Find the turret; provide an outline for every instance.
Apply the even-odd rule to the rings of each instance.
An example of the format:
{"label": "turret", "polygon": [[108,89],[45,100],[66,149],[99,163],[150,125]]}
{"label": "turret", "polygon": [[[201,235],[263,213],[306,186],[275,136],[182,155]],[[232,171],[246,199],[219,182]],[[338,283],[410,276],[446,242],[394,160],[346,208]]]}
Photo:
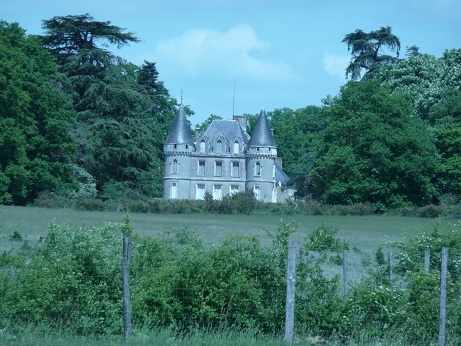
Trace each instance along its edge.
{"label": "turret", "polygon": [[251,137],[248,143],[247,148],[246,173],[247,171],[246,184],[246,189],[254,191],[256,199],[267,202],[275,202],[276,198],[276,181],[275,177],[276,171],[277,147],[271,130],[269,124],[265,110],[261,110],[260,114]]}
{"label": "turret", "polygon": [[164,197],[169,198],[173,198],[186,199],[190,198],[190,155],[195,149],[189,125],[182,104],[181,104],[178,110],[177,115],[170,131],[164,143],[165,167],[164,186]]}

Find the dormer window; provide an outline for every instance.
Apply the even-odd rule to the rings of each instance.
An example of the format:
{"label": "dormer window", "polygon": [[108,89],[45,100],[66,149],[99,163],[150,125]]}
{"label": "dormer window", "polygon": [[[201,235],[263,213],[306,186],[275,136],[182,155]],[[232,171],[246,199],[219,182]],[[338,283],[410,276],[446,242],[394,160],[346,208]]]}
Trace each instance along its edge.
{"label": "dormer window", "polygon": [[205,142],[203,139],[200,143],[200,148],[199,146],[200,153],[205,153]]}
{"label": "dormer window", "polygon": [[238,154],[240,149],[240,146],[238,141],[236,140],[234,143],[233,148],[233,152],[234,154]]}
{"label": "dormer window", "polygon": [[218,140],[216,144],[216,153],[220,153],[219,154],[223,152],[223,144],[221,140]]}

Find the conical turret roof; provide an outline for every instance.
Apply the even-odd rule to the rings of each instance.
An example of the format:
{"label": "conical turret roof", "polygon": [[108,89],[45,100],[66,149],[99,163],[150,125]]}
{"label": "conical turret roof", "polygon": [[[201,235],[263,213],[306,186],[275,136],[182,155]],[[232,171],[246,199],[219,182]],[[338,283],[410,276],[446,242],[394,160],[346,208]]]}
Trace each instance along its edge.
{"label": "conical turret roof", "polygon": [[254,130],[250,140],[248,143],[248,146],[271,146],[275,147],[276,146],[274,138],[271,131],[265,110],[261,110],[261,111]]}
{"label": "conical turret roof", "polygon": [[165,144],[193,144],[193,139],[190,130],[188,122],[182,105],[180,105],[177,115],[170,131],[166,139]]}

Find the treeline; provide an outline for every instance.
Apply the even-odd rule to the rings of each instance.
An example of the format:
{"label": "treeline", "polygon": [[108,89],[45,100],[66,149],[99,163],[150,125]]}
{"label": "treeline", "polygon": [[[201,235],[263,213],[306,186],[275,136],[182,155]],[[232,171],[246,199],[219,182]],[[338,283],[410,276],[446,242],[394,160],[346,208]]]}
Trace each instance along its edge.
{"label": "treeline", "polygon": [[[163,141],[175,117],[178,104],[161,82],[154,62],[145,61],[140,67],[127,62],[106,49],[138,42],[139,38],[108,22],[100,22],[86,15],[58,17],[43,21],[44,34],[40,36],[27,35],[17,23],[0,22],[0,203],[22,205],[53,195],[61,198],[80,199],[118,200],[127,196],[162,197]],[[342,87],[336,96],[326,96],[322,106],[308,106],[298,109],[283,108],[268,112],[285,172],[291,177],[288,187],[295,188],[297,197],[305,201],[329,205],[371,204],[378,211],[441,204],[457,204],[461,189],[461,49],[447,50],[440,58],[420,53],[416,46],[409,47],[406,58],[399,59],[400,42],[388,26],[366,34],[359,30],[345,36],[344,40],[352,54],[352,60],[346,71],[351,80]],[[395,57],[382,53],[385,46],[396,53]],[[257,115],[248,115],[250,132]],[[211,115],[201,127],[219,116]],[[194,113],[186,107],[187,114]]]}

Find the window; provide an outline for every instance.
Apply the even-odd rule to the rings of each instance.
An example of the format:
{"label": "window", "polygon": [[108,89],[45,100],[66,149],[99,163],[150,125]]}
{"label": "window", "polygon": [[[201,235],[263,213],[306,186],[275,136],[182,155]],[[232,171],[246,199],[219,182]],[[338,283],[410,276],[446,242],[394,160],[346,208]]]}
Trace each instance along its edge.
{"label": "window", "polygon": [[205,176],[205,161],[200,160],[199,162],[198,160],[198,168],[197,175],[200,176]]}
{"label": "window", "polygon": [[234,143],[233,148],[233,152],[234,154],[238,154],[239,152],[239,142],[236,140]]}
{"label": "window", "polygon": [[218,140],[216,144],[216,153],[222,153],[223,151],[223,144],[221,140]]}
{"label": "window", "polygon": [[221,161],[216,161],[215,164],[215,174],[213,175],[218,176],[222,176],[223,174],[223,162]]}
{"label": "window", "polygon": [[178,190],[177,182],[172,182],[171,184],[170,193],[170,197],[171,199],[175,199],[177,198],[177,194]]}
{"label": "window", "polygon": [[200,153],[205,153],[205,142],[203,139],[200,143],[199,149],[200,151]]}
{"label": "window", "polygon": [[258,162],[256,162],[255,169],[255,176],[261,176],[261,164]]}
{"label": "window", "polygon": [[260,185],[255,185],[253,189],[253,192],[256,200],[259,201],[261,197],[261,192]]}
{"label": "window", "polygon": [[213,185],[213,199],[217,200],[221,200],[222,198],[222,185]]}
{"label": "window", "polygon": [[239,162],[232,162],[231,165],[232,165],[231,172],[231,176],[234,177],[239,177],[240,175],[240,167]]}
{"label": "window", "polygon": [[172,164],[171,165],[171,173],[173,174],[177,174],[178,172],[178,163],[177,159],[174,159]]}
{"label": "window", "polygon": [[231,185],[230,188],[230,193],[231,195],[239,192],[239,185]]}
{"label": "window", "polygon": [[203,200],[205,196],[205,184],[197,184],[196,187],[196,199],[199,200]]}

